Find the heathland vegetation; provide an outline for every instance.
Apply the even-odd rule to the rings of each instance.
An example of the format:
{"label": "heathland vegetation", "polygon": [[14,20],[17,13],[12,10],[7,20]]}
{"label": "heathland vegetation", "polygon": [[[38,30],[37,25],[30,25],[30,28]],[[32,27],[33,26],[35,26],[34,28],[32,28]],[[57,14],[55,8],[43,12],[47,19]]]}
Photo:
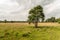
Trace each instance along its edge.
{"label": "heathland vegetation", "polygon": [[[32,26],[32,24],[30,25],[28,23],[0,23],[0,40],[60,40],[60,24],[57,23],[54,23],[54,24],[53,23],[46,23],[46,24],[44,23],[44,24],[39,24],[39,28],[35,28],[34,25]],[[40,26],[40,25],[42,25]],[[45,24],[45,25],[44,25]],[[58,25],[59,25],[59,26]]]}

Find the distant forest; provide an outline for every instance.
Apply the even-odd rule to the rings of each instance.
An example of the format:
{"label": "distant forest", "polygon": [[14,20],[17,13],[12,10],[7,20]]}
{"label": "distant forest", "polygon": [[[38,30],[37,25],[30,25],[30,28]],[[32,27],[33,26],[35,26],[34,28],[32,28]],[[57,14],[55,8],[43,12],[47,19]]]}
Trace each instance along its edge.
{"label": "distant forest", "polygon": [[[52,23],[56,22],[60,23],[60,18],[55,19],[57,18],[54,17],[52,17],[47,19],[43,22],[54,22]],[[6,20],[2,21],[0,19],[0,23],[28,23],[28,21],[8,21]],[[41,22],[43,21],[38,21]]]}

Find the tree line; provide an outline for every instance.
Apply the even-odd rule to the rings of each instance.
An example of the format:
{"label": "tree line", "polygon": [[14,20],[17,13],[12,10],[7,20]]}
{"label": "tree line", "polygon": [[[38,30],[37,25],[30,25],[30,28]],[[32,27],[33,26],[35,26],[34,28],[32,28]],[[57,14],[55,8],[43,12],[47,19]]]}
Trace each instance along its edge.
{"label": "tree line", "polygon": [[27,23],[27,21],[10,21],[6,20],[2,21],[0,19],[0,23]]}
{"label": "tree line", "polygon": [[[43,21],[38,21],[41,22],[51,22],[55,23],[56,22],[60,23],[60,18],[50,17],[51,18],[47,18],[47,19]],[[28,23],[28,21],[10,21],[6,20],[2,21],[0,19],[0,23]],[[29,23],[30,25],[30,22]]]}
{"label": "tree line", "polygon": [[51,17],[51,18],[46,19],[45,22],[56,22],[60,23],[60,18]]}

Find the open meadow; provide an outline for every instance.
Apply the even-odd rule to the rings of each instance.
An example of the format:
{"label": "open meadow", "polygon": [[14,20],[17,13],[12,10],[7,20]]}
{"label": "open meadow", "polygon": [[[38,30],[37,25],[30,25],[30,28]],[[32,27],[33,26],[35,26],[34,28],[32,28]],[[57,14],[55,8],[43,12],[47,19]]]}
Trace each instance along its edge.
{"label": "open meadow", "polygon": [[56,23],[40,23],[38,24],[39,28],[34,28],[34,25],[32,24],[29,25],[28,23],[0,23],[0,40],[60,40],[60,24]]}

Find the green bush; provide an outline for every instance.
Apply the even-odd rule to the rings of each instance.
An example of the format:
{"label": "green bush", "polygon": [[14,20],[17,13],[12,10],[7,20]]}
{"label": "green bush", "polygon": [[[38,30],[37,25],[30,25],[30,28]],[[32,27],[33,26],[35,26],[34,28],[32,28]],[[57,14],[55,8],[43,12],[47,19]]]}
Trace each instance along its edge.
{"label": "green bush", "polygon": [[60,24],[60,21],[57,22]]}
{"label": "green bush", "polygon": [[29,32],[27,33],[22,34],[22,37],[29,37],[31,33]]}

